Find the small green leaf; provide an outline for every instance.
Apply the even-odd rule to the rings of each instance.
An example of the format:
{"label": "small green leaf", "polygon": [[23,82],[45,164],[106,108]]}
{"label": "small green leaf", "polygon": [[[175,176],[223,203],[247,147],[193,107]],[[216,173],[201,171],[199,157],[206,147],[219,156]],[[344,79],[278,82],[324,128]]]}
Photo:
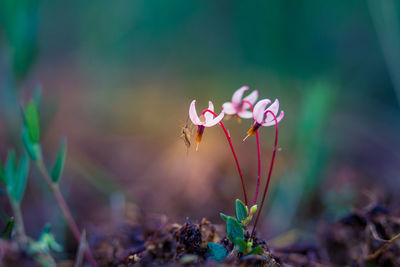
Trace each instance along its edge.
{"label": "small green leaf", "polygon": [[2,238],[7,239],[11,239],[12,235],[12,231],[14,227],[14,218],[12,217],[10,217],[4,229],[3,230],[2,234]]}
{"label": "small green leaf", "polygon": [[46,224],[44,227],[38,240],[34,242],[30,243],[29,250],[30,253],[44,253],[46,254],[52,251],[59,252],[63,250],[61,245],[57,243],[53,235],[50,231],[50,225]]}
{"label": "small green leaf", "polygon": [[229,216],[226,215],[222,213],[220,213],[221,218],[225,221],[227,220]]}
{"label": "small green leaf", "polygon": [[25,153],[21,156],[19,167],[16,174],[15,175],[14,197],[17,202],[18,202],[19,204],[23,197],[26,187],[29,170],[30,164],[29,159]]}
{"label": "small green leaf", "polygon": [[221,245],[216,243],[211,242],[207,244],[207,247],[211,258],[218,262],[219,262],[223,261],[226,257],[227,255],[227,251],[224,246]]}
{"label": "small green leaf", "polygon": [[22,139],[24,146],[25,149],[29,156],[33,161],[37,161],[37,159],[41,157],[41,147],[39,143],[32,143],[27,129],[25,128],[22,133]]}
{"label": "small green leaf", "polygon": [[258,255],[262,253],[263,251],[263,249],[261,245],[258,245],[258,246],[252,249],[248,254],[250,255],[255,254],[253,255]]}
{"label": "small green leaf", "polygon": [[247,218],[248,214],[248,208],[247,210],[246,206],[241,200],[237,199],[236,198],[235,205],[236,216],[239,222],[241,222]]}
{"label": "small green leaf", "polygon": [[238,221],[237,219],[232,217],[228,217],[228,218],[226,221],[227,234],[232,243],[235,243],[236,239],[236,238],[243,239],[244,239],[244,232],[242,226]]}
{"label": "small green leaf", "polygon": [[67,150],[66,145],[66,139],[64,138],[62,138],[60,145],[58,156],[51,173],[51,177],[53,182],[56,183],[58,182],[60,178],[63,171],[66,157]]}
{"label": "small green leaf", "polygon": [[28,131],[31,142],[34,144],[39,142],[40,134],[40,126],[38,110],[34,101],[32,99],[28,104],[25,109],[25,124]]}
{"label": "small green leaf", "polygon": [[15,150],[11,149],[8,153],[6,162],[5,171],[5,181],[7,193],[9,197],[14,199],[14,193],[15,183],[14,185],[15,179],[15,171],[16,161]]}
{"label": "small green leaf", "polygon": [[242,225],[245,226],[247,226],[251,221],[253,217],[253,215],[249,215],[246,219],[242,221]]}
{"label": "small green leaf", "polygon": [[236,239],[234,243],[238,248],[239,252],[245,252],[247,249],[247,244],[243,239],[237,238]]}

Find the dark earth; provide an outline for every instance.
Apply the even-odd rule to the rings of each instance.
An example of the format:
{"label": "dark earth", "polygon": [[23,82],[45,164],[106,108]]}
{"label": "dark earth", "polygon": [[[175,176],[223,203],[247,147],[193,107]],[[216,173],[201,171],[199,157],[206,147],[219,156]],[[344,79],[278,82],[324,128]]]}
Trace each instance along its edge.
{"label": "dark earth", "polygon": [[[95,256],[100,266],[227,266],[269,266],[273,267],[284,266],[400,266],[400,217],[380,205],[373,205],[353,212],[334,223],[324,223],[317,234],[317,243],[297,243],[284,247],[270,247],[267,242],[259,238],[255,238],[254,245],[262,245],[264,252],[260,255],[243,256],[239,253],[225,235],[225,225],[215,225],[206,219],[196,223],[188,219],[183,224],[169,223],[165,216],[155,216],[151,217],[142,216],[138,221],[125,221],[116,229],[98,229],[93,233],[95,238],[91,245]],[[1,248],[4,266],[36,266],[37,264],[12,241],[1,241]],[[210,259],[207,249],[207,242],[214,242],[222,244],[229,252],[228,256],[223,262],[218,263]],[[74,260],[58,262],[58,266],[74,266]],[[250,236],[247,230],[246,239]]]}

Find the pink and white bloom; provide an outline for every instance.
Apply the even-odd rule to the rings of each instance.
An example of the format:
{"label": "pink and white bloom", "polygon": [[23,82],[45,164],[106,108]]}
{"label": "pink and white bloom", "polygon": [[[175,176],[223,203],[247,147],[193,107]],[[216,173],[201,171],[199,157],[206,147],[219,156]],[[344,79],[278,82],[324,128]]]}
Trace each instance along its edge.
{"label": "pink and white bloom", "polygon": [[272,102],[268,99],[263,99],[258,102],[254,107],[253,114],[254,123],[247,133],[248,133],[248,136],[253,136],[261,125],[266,127],[270,126],[275,125],[275,121],[274,116],[269,112],[272,112],[275,116],[278,124],[283,118],[284,116],[284,111],[280,112],[279,116],[278,117],[279,105],[279,101],[277,98],[266,110],[265,107]]}
{"label": "pink and white bloom", "polygon": [[223,110],[225,114],[232,115],[236,115],[240,117],[241,118],[247,119],[252,117],[252,112],[249,110],[251,107],[256,101],[258,97],[258,92],[259,91],[255,90],[247,96],[246,97],[242,99],[244,92],[248,90],[249,88],[248,86],[244,86],[235,91],[235,92],[232,97],[232,102],[227,102],[223,104]]}
{"label": "pink and white bloom", "polygon": [[[198,126],[196,138],[196,142],[199,143],[201,142],[202,136],[204,132],[205,127],[211,127],[217,124],[222,120],[224,116],[224,112],[222,111],[219,115],[214,118],[214,114],[210,112],[203,112],[200,117],[198,116],[195,105],[196,101],[197,100],[193,100],[191,103],[189,110],[189,116],[193,124]],[[210,100],[209,103],[208,110],[214,112],[214,106],[213,104]]]}

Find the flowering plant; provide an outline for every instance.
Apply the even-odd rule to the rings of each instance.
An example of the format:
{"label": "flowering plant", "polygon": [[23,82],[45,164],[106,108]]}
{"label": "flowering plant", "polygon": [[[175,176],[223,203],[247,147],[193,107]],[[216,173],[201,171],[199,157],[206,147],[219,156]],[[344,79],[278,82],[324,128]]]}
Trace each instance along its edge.
{"label": "flowering plant", "polygon": [[[249,90],[248,86],[243,86],[233,93],[232,102],[226,102],[222,105],[223,111],[218,115],[214,112],[214,104],[209,100],[209,107],[198,116],[195,106],[195,100],[192,101],[189,110],[189,116],[193,124],[197,126],[197,133],[196,138],[197,146],[201,142],[205,127],[211,127],[219,123],[224,132],[232,152],[242,184],[244,198],[244,202],[236,198],[235,205],[236,217],[228,216],[222,213],[220,215],[225,220],[227,233],[229,239],[235,248],[231,253],[238,251],[241,255],[260,254],[263,252],[262,246],[256,243],[254,237],[256,227],[264,204],[270,181],[273,167],[276,155],[278,138],[278,123],[284,118],[284,110],[279,113],[279,102],[277,98],[273,103],[268,99],[263,99],[253,106],[258,97],[258,92],[256,89],[246,97],[242,98],[245,91]],[[258,171],[257,184],[253,204],[249,205],[244,179],[236,153],[232,143],[230,134],[222,121],[224,114],[231,116],[236,116],[240,119],[253,119],[252,125],[243,141],[250,136],[256,135],[258,162]],[[259,130],[261,126],[267,127],[275,125],[275,136],[274,147],[265,186],[259,208],[257,203],[261,179],[261,154],[259,134]],[[208,243],[208,250],[211,257],[218,261],[222,261],[229,253],[222,244],[214,243]],[[255,213],[257,213],[254,225],[250,235],[245,235],[247,227],[252,220]]]}

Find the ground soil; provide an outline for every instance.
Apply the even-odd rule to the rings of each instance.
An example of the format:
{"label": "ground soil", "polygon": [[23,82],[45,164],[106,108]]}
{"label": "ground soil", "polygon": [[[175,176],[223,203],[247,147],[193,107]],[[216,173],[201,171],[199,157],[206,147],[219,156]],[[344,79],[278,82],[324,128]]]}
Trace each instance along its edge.
{"label": "ground soil", "polygon": [[[261,244],[263,248],[263,254],[244,257],[233,249],[233,244],[225,237],[225,227],[221,225],[215,225],[203,218],[198,224],[188,219],[183,224],[169,223],[165,217],[153,221],[144,225],[133,225],[127,226],[118,234],[113,233],[103,235],[94,246],[96,256],[102,266],[156,266],[160,265],[179,266],[300,266],[400,266],[400,240],[390,240],[400,232],[400,217],[394,215],[387,209],[378,205],[373,205],[366,208],[352,212],[335,223],[323,223],[316,234],[318,241],[313,244],[306,244],[298,243],[278,248],[269,246],[267,241],[258,238],[254,240],[255,245]],[[206,246],[208,242],[216,242],[222,244],[231,254],[220,264],[210,259]]]}
{"label": "ground soil", "polygon": [[[334,223],[322,223],[316,234],[318,240],[313,243],[296,243],[283,247],[268,246],[268,242],[257,236],[254,241],[254,245],[262,245],[263,251],[261,255],[244,256],[236,251],[232,243],[226,238],[224,225],[213,224],[205,218],[196,223],[188,219],[183,224],[170,223],[166,216],[155,216],[151,217],[141,216],[141,220],[120,222],[118,227],[111,227],[99,228],[92,232],[95,238],[90,242],[94,254],[100,266],[247,266],[268,266],[272,267],[287,266],[400,266],[400,217],[380,205],[373,205],[353,212]],[[0,244],[2,261],[2,266],[38,266],[37,262],[28,256],[15,242],[2,240]],[[207,242],[216,242],[222,244],[229,252],[228,256],[223,262],[218,263],[210,259],[207,249]],[[58,262],[57,266],[74,266],[74,259]],[[248,231],[244,238],[249,238]]]}

